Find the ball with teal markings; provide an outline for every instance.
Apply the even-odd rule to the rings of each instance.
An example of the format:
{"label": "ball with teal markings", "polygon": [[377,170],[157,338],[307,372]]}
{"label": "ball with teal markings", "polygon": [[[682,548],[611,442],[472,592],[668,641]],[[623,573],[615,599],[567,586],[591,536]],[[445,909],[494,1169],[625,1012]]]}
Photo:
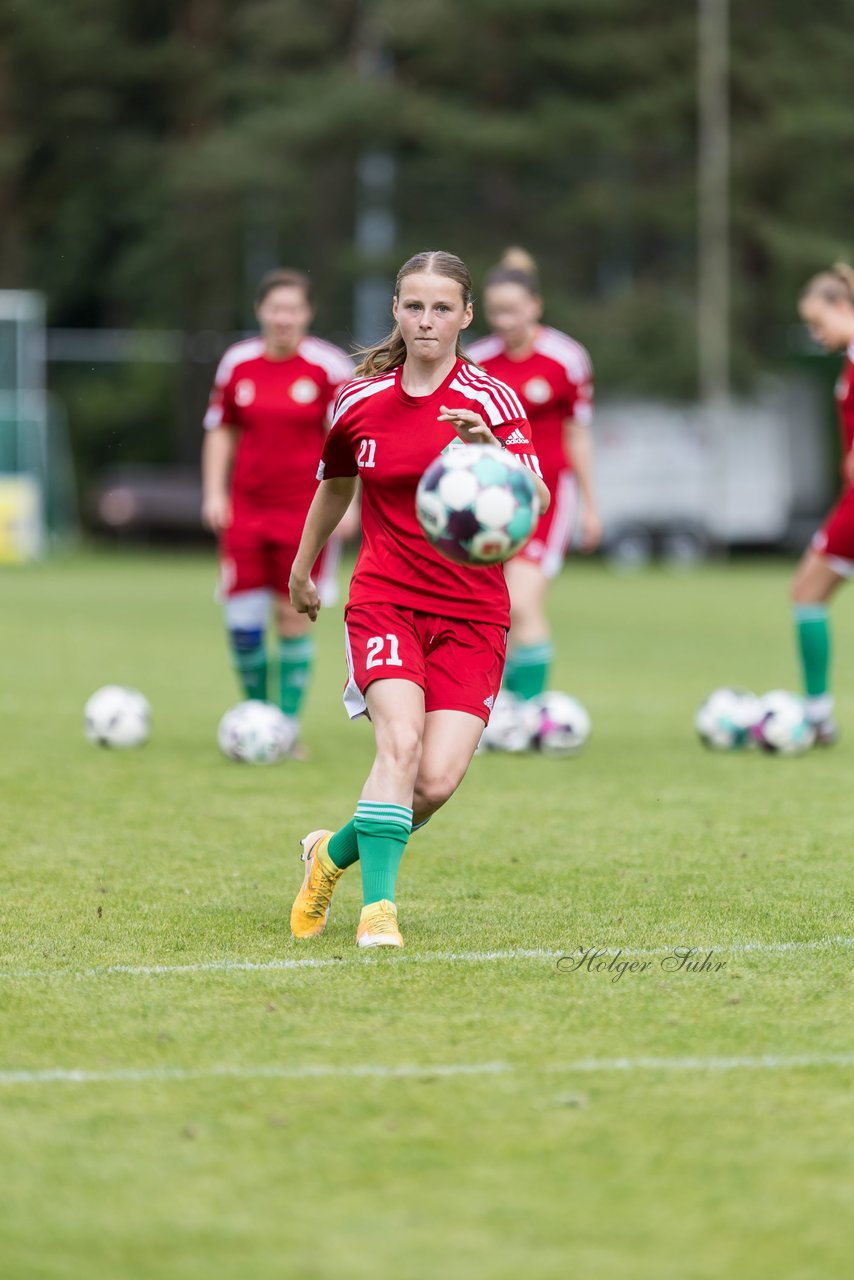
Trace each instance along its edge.
{"label": "ball with teal markings", "polygon": [[425,471],[418,486],[416,498],[417,517],[425,536],[446,558],[459,563],[481,566],[503,563],[519,552],[533,534],[539,518],[539,502],[533,474],[510,454],[495,445],[461,445],[444,451]]}

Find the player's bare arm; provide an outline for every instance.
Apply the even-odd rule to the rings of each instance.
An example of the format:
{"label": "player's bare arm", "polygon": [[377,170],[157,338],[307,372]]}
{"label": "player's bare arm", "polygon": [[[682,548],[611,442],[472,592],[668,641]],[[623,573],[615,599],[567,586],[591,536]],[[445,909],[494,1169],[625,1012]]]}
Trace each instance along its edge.
{"label": "player's bare arm", "polygon": [[345,515],[353,499],[357,483],[357,477],[341,477],[322,481],[319,485],[307,516],[298,551],[294,560],[289,585],[290,600],[297,612],[307,614],[311,621],[315,621],[321,608],[317,588],[311,578],[311,570],[320,552]]}
{"label": "player's bare arm", "polygon": [[565,422],[565,432],[582,502],[581,521],[581,546],[584,551],[593,551],[600,544],[602,533],[602,524],[597,505],[593,480],[593,451],[592,434],[589,424],[573,418]]}
{"label": "player's bare arm", "polygon": [[237,446],[237,432],[233,427],[225,424],[206,432],[202,452],[202,480],[203,488],[202,519],[205,526],[217,535],[231,523],[231,500],[229,494],[229,484]]}
{"label": "player's bare arm", "polygon": [[[437,420],[450,422],[462,440],[467,443],[489,444],[502,447],[500,442],[479,414],[466,408],[455,408],[442,405]],[[541,477],[532,472],[532,478],[535,483],[540,506],[540,515],[545,514],[549,507],[551,499],[548,488]]]}

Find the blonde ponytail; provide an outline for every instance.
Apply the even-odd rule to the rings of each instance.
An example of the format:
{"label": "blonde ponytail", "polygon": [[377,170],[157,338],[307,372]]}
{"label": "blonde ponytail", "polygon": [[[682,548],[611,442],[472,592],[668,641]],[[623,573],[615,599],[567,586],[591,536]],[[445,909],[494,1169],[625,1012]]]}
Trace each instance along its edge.
{"label": "blonde ponytail", "polygon": [[522,272],[531,277],[535,282],[538,277],[538,269],[536,261],[528,251],[519,246],[511,246],[504,250],[498,265],[503,269]]}

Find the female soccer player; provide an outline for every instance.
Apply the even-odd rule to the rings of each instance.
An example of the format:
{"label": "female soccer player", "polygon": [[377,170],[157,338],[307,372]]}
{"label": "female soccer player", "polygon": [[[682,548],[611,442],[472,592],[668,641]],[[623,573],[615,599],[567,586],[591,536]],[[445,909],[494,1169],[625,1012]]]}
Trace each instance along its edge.
{"label": "female soccer player", "polygon": [[407,261],[398,274],[393,300],[394,329],[385,340],[364,352],[357,378],[340,391],[318,473],[321,480],[307,519],[291,576],[291,599],[296,610],[314,620],[321,604],[310,568],[350,503],[357,475],[362,479],[362,547],[351,582],[345,629],[349,676],[343,700],[352,719],[368,713],[374,730],[377,752],[353,819],[337,832],[314,831],[302,840],[306,872],[290,918],[294,937],[313,937],[323,932],[333,887],[345,868],[360,860],[364,901],[356,939],[361,947],[403,946],[394,898],[397,870],[410,835],[450,798],[464,777],[500,685],[510,607],[502,567],[468,567],[447,562],[425,539],[415,515],[415,491],[421,475],[437,455],[462,442],[499,443],[533,471],[543,511],[549,504],[522,407],[512,390],[468,363],[461,350],[460,334],[472,320],[470,274],[458,257],[442,252],[424,252]]}
{"label": "female soccer player", "polygon": [[[262,336],[233,344],[221,358],[204,423],[207,430],[203,448],[203,520],[220,538],[221,594],[233,659],[247,699],[268,699],[268,659],[264,640],[272,596],[275,600],[275,620],[278,633],[279,703],[283,712],[297,718],[310,676],[314,650],[307,620],[292,608],[288,595],[288,580],[305,518],[315,491],[317,459],[338,387],[352,376],[354,366],[344,351],[307,333],[312,317],[309,280],[294,270],[275,270],[262,279],[255,303]],[[334,592],[336,549],[333,544],[314,568],[324,593]]]}
{"label": "female soccer player", "polygon": [[854,269],[844,263],[811,277],[800,296],[799,311],[812,336],[828,351],[845,351],[844,365],[835,389],[842,440],[843,493],[804,554],[793,578],[791,593],[808,717],[815,726],[817,744],[832,745],[838,738],[829,679],[830,652],[829,601],[842,581],[854,575]]}
{"label": "female soccer player", "polygon": [[522,249],[509,250],[485,279],[484,309],[494,335],[475,342],[467,351],[476,364],[514,388],[530,422],[545,481],[554,499],[548,512],[543,516],[533,538],[505,570],[511,599],[512,647],[506,663],[505,687],[516,696],[527,700],[540,695],[547,686],[553,648],[544,604],[549,580],[559,572],[575,529],[580,491],[582,548],[588,552],[598,545],[602,531],[593,484],[591,433],[593,388],[592,369],[586,349],[572,338],[541,323],[542,306],[534,261]]}

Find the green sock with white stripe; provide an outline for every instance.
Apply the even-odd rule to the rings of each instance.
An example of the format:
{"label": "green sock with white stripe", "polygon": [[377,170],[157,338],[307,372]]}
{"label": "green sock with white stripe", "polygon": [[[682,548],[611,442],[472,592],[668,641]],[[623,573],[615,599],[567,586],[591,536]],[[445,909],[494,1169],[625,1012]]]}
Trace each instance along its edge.
{"label": "green sock with white stripe", "polygon": [[[346,869],[359,860],[358,836],[354,817],[330,838],[327,848],[327,852],[332,862],[340,869]],[[412,826],[412,834],[420,830],[432,820],[430,816]]]}
{"label": "green sock with white stripe", "polygon": [[504,676],[504,687],[513,695],[524,700],[532,699],[543,693],[547,687],[550,670],[554,655],[552,643],[547,641],[535,645],[521,646],[512,649],[507,658]]}
{"label": "green sock with white stripe", "polygon": [[308,635],[294,638],[280,638],[278,651],[279,663],[279,704],[282,711],[289,716],[298,717],[303,699],[309,683],[314,656],[314,639]]}
{"label": "green sock with white stripe", "polygon": [[399,865],[411,832],[412,822],[412,809],[398,804],[360,801],[357,806],[354,822],[358,840],[358,851],[362,877],[364,906],[383,900],[394,902],[395,884]]}

